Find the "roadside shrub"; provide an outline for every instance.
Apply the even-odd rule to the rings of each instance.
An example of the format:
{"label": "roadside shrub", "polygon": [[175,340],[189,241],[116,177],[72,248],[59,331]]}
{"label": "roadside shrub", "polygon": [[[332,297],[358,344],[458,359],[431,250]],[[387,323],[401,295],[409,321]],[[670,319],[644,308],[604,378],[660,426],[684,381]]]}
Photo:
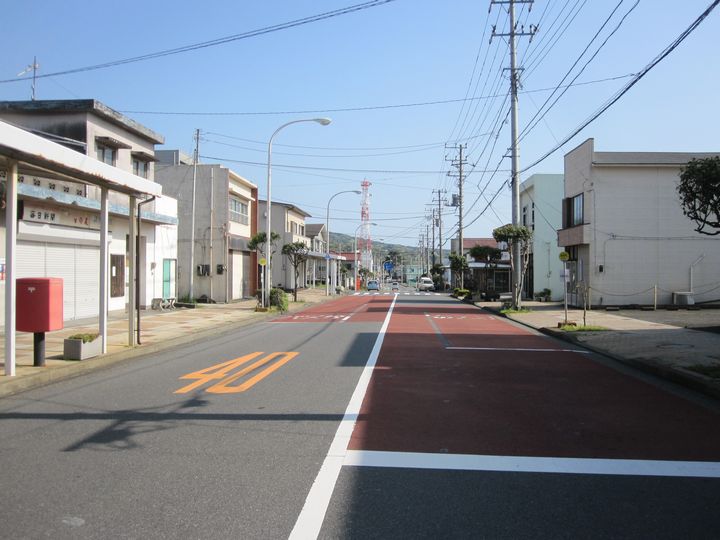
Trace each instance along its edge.
{"label": "roadside shrub", "polygon": [[469,295],[470,293],[471,292],[467,289],[463,288],[456,288],[455,291],[455,295],[459,298],[461,298]]}
{"label": "roadside shrub", "polygon": [[288,295],[283,289],[279,288],[272,288],[270,292],[270,306],[277,306],[280,311],[287,311],[289,306]]}
{"label": "roadside shrub", "polygon": [[100,335],[97,333],[83,333],[79,334],[75,334],[68,337],[67,339],[81,340],[85,343],[91,342],[95,340]]}

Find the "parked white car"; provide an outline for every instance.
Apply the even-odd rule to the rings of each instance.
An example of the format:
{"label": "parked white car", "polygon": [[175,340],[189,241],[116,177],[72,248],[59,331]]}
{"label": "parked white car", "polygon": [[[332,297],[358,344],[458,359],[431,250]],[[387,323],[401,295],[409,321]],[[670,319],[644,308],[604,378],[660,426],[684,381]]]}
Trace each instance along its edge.
{"label": "parked white car", "polygon": [[428,277],[420,277],[417,282],[417,291],[434,291],[434,284],[432,279]]}

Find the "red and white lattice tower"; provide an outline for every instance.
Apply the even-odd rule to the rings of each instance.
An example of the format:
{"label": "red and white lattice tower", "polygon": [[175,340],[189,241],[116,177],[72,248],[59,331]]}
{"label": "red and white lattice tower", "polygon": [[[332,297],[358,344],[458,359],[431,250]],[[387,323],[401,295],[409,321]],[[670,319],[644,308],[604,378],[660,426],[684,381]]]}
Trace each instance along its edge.
{"label": "red and white lattice tower", "polygon": [[372,183],[365,179],[361,184],[362,189],[361,210],[361,233],[358,240],[358,249],[360,252],[360,263],[362,267],[372,270],[372,243],[370,229],[370,216],[369,203],[370,199],[369,188]]}

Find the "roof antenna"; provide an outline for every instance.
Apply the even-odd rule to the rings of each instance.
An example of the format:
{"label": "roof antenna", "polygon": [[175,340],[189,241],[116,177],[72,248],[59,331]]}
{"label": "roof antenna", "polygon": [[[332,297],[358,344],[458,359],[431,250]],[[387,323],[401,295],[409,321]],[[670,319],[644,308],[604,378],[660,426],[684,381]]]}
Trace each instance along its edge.
{"label": "roof antenna", "polygon": [[27,66],[24,70],[17,74],[18,77],[24,75],[32,70],[33,75],[32,77],[31,96],[31,100],[34,101],[36,100],[36,80],[37,70],[40,68],[35,55],[33,59],[33,63]]}

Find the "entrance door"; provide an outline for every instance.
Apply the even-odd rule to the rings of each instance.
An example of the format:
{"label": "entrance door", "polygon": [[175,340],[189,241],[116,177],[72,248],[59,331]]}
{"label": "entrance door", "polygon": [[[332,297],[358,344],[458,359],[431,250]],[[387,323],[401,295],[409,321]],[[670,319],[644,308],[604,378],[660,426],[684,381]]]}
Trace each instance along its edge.
{"label": "entrance door", "polygon": [[243,299],[243,259],[242,252],[236,251],[232,251],[232,278],[231,295],[232,299]]}
{"label": "entrance door", "polygon": [[115,298],[118,297],[123,297],[125,294],[125,256],[121,254],[110,254],[110,287],[111,297]]}
{"label": "entrance door", "polygon": [[164,299],[176,297],[176,287],[175,283],[176,269],[176,259],[163,259],[163,291],[162,295]]}

